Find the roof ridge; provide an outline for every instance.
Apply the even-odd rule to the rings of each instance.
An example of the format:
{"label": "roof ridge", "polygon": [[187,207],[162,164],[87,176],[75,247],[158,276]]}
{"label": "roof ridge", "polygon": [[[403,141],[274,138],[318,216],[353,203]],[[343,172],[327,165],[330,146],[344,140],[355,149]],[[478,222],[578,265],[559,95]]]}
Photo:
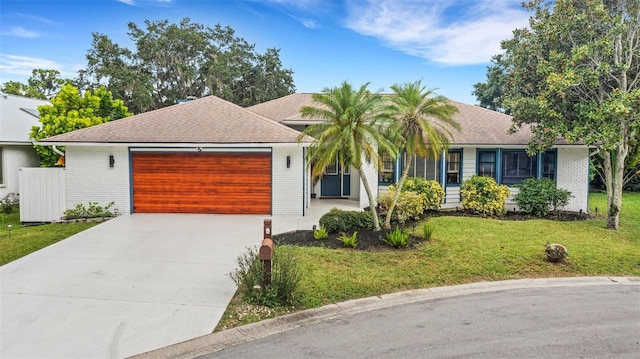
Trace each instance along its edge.
{"label": "roof ridge", "polygon": [[261,115],[236,104],[213,95],[206,96],[209,97],[211,96],[220,101],[225,102],[240,109],[244,112],[248,113],[269,124],[270,125],[276,125],[281,127],[292,133],[296,134],[300,134],[301,132],[291,128],[278,122]]}

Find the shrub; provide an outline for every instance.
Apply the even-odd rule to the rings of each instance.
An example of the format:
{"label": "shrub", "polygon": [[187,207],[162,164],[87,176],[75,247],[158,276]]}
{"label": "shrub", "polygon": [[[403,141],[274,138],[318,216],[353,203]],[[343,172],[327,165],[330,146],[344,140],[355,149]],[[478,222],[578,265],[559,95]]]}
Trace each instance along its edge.
{"label": "shrub", "polygon": [[383,243],[384,243],[392,247],[399,248],[403,248],[407,246],[409,241],[410,234],[406,231],[399,229],[397,226],[394,231],[387,233],[386,238],[387,239],[383,239]]}
{"label": "shrub", "polygon": [[363,211],[346,211],[334,208],[322,216],[319,221],[320,226],[325,228],[328,233],[350,232],[365,229],[373,229],[373,220],[371,213]]}
{"label": "shrub", "polygon": [[434,226],[426,222],[416,228],[416,235],[420,238],[424,239],[425,240],[430,240],[432,237],[435,230]]}
{"label": "shrub", "polygon": [[301,273],[295,260],[292,256],[283,252],[282,253],[274,249],[274,256],[272,262],[272,272],[271,283],[268,287],[263,287],[264,264],[259,259],[257,246],[249,248],[237,258],[237,266],[235,270],[229,274],[238,287],[238,292],[244,302],[251,304],[273,307],[295,304],[295,294],[299,286],[301,278]]}
{"label": "shrub", "polygon": [[444,189],[442,187],[437,181],[429,180],[418,177],[408,177],[403,184],[402,192],[408,191],[415,192],[419,194],[424,194],[424,210],[435,210],[439,209],[444,199],[445,195]]}
{"label": "shrub", "polygon": [[[424,212],[425,195],[410,191],[403,191],[400,195],[397,203],[392,214],[392,220],[400,223],[404,223],[408,220],[417,220]],[[380,206],[380,210],[381,214],[385,213],[390,206],[396,193],[396,189],[394,187],[390,186],[387,192],[378,197],[378,203]]]}
{"label": "shrub", "polygon": [[473,213],[479,214],[483,216],[503,216],[506,212],[506,200],[510,194],[509,188],[505,185],[498,185],[493,178],[484,176],[473,175],[469,180],[463,182],[461,189],[462,200],[461,204],[464,209]]}
{"label": "shrub", "polygon": [[3,213],[8,214],[12,213],[18,206],[19,204],[19,197],[17,194],[13,193],[9,193],[4,197],[0,200],[0,207]]}
{"label": "shrub", "polygon": [[514,198],[519,209],[526,213],[541,217],[547,216],[551,211],[555,211],[567,205],[572,193],[563,189],[557,189],[554,181],[550,179],[539,179],[531,178],[523,181],[519,186],[519,191]]}
{"label": "shrub", "polygon": [[111,202],[105,206],[101,206],[96,202],[89,202],[89,207],[87,208],[82,204],[77,204],[75,208],[66,210],[63,218],[68,220],[73,219],[103,218],[110,217],[114,217],[115,213],[109,209],[116,203]]}
{"label": "shrub", "polygon": [[328,237],[328,233],[325,227],[321,226],[318,229],[314,230],[313,235],[314,235],[314,239],[319,240],[324,239]]}
{"label": "shrub", "polygon": [[343,233],[336,239],[343,243],[344,247],[355,248],[357,245],[357,231],[350,236],[345,233]]}
{"label": "shrub", "polygon": [[554,262],[560,262],[564,260],[568,256],[568,252],[566,247],[560,244],[552,244],[548,242],[544,245],[545,249],[545,253],[549,261]]}

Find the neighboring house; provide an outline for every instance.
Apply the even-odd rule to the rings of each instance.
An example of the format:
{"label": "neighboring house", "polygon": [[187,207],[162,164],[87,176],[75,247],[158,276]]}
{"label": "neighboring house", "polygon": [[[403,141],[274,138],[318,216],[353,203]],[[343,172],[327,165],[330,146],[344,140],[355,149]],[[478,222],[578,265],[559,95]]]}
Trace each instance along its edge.
{"label": "neighboring house", "polygon": [[[446,193],[444,208],[455,208],[460,206],[460,187],[462,182],[475,174],[493,177],[499,183],[508,185],[513,193],[517,192],[516,185],[526,178],[552,178],[559,188],[569,190],[573,196],[564,210],[588,212],[589,172],[589,150],[587,146],[560,141],[550,150],[531,156],[527,155],[526,148],[533,135],[528,127],[524,127],[514,134],[508,133],[512,123],[511,116],[479,107],[451,101],[460,111],[453,117],[461,125],[461,132],[454,131],[452,141],[447,152],[438,159],[415,157],[410,170],[410,176],[436,180],[442,185]],[[247,108],[249,110],[300,131],[319,120],[302,118],[299,110],[304,106],[313,105],[312,94],[297,93]],[[313,186],[313,191],[321,198],[343,197],[360,200],[361,207],[368,205],[358,177],[358,172],[347,168],[340,168],[337,164],[327,168],[321,180]],[[383,165],[377,176],[379,181],[371,180],[377,174],[370,168],[366,169],[373,192],[381,193],[399,179],[403,159],[395,161],[383,156]],[[510,209],[516,207],[511,197],[507,204]]]}
{"label": "neighboring house", "polygon": [[79,203],[97,202],[103,205],[113,201],[119,213],[231,213],[277,215],[303,215],[309,203],[309,172],[304,161],[304,152],[310,141],[307,137],[301,144],[296,141],[300,132],[214,96],[210,96],[44,139],[37,144],[65,146],[66,205],[69,209]]}
{"label": "neighboring house", "polygon": [[39,157],[33,147],[32,141],[29,136],[32,126],[39,126],[37,107],[48,104],[48,101],[6,94],[0,94],[0,199],[10,193],[19,193],[19,168],[39,166]]}

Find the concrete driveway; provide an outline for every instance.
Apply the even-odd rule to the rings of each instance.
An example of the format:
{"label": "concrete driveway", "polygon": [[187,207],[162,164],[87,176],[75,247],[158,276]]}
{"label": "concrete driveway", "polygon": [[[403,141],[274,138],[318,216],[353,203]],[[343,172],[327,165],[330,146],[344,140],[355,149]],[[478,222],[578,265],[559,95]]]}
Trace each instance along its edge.
{"label": "concrete driveway", "polygon": [[[248,247],[261,244],[264,216],[226,215],[181,215],[175,214],[147,215],[138,214],[115,218],[0,268],[0,358],[121,358],[137,354],[211,333],[237,288],[227,274],[235,268],[237,256]],[[303,225],[308,226],[318,218],[303,217],[273,218],[273,233],[287,232]]]}

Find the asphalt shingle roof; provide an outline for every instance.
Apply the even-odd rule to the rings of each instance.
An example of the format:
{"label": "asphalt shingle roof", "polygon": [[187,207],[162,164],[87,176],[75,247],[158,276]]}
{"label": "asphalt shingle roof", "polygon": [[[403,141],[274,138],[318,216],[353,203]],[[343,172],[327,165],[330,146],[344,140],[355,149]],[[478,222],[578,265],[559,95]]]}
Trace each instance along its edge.
{"label": "asphalt shingle roof", "polygon": [[51,137],[42,140],[39,142],[76,142],[99,143],[218,143],[223,144],[246,143],[295,143],[299,132],[234,104],[214,96],[206,97],[98,125]]}
{"label": "asphalt shingle roof", "polygon": [[[452,145],[527,145],[533,136],[528,126],[524,126],[512,135],[508,133],[512,123],[512,117],[508,115],[473,105],[466,104],[454,101],[449,101],[459,109],[458,113],[454,115],[454,119],[462,126],[460,131],[452,131],[453,138]],[[313,119],[301,118],[300,109],[304,106],[318,106],[312,102],[312,93],[297,93],[246,108],[249,110],[282,123],[293,124],[297,122],[306,123]],[[558,143],[565,143],[563,140]]]}

